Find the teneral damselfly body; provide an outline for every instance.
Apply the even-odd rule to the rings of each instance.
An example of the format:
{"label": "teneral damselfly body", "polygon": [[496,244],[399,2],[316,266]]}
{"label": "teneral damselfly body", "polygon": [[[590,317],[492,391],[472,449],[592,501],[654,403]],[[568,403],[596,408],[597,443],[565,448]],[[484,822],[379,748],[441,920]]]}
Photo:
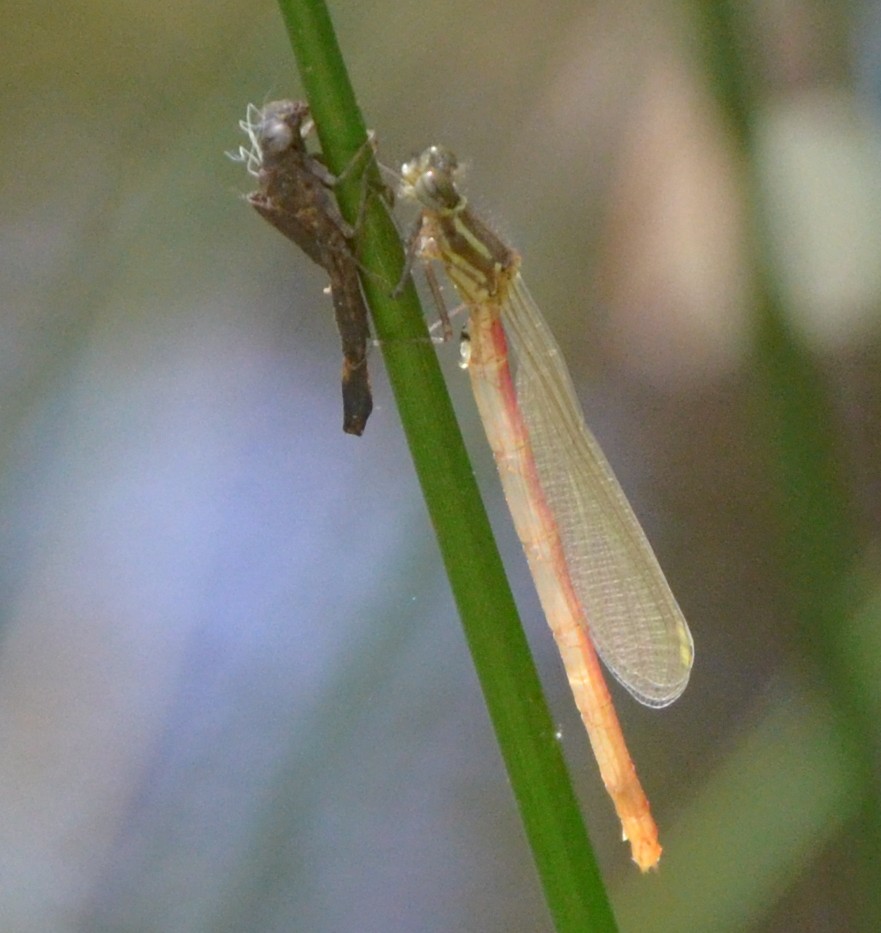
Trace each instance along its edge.
{"label": "teneral damselfly body", "polygon": [[693,660],[693,644],[688,627],[647,540],[608,463],[586,425],[563,356],[520,276],[520,256],[473,214],[456,186],[456,156],[441,147],[432,147],[402,167],[402,194],[419,202],[423,213],[412,249],[425,261],[439,260],[469,312],[465,361],[483,424],[494,455],[510,511],[604,781],[630,843],[634,860],[643,871],[655,866],[661,853],[656,826],[628,751],[596,653],[615,676],[642,704],[660,708],[674,701],[686,687]]}

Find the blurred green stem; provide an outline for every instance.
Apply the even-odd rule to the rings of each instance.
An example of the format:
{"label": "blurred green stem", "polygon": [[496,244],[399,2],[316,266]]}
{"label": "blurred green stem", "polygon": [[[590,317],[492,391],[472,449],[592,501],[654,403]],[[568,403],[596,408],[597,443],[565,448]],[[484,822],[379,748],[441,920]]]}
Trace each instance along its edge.
{"label": "blurred green stem", "polygon": [[695,8],[716,96],[744,158],[752,203],[752,236],[757,318],[755,342],[759,424],[767,433],[780,536],[776,545],[801,633],[804,653],[812,661],[814,678],[825,690],[837,714],[836,724],[852,776],[864,795],[858,830],[853,835],[866,868],[863,910],[868,929],[881,929],[881,888],[876,877],[881,850],[881,800],[878,793],[879,732],[873,705],[874,685],[862,683],[843,635],[859,606],[860,594],[854,592],[853,575],[860,545],[840,467],[841,457],[834,421],[818,367],[788,327],[781,284],[773,263],[774,250],[768,234],[762,185],[755,159],[754,121],[761,104],[746,62],[745,50],[754,45],[749,40],[749,9],[728,0],[696,0]]}
{"label": "blurred green stem", "polygon": [[[367,272],[363,282],[404,429],[485,698],[554,921],[559,931],[614,931],[616,927],[520,622],[464,447],[412,282],[400,300],[390,296],[402,272],[403,258],[399,235],[380,197],[370,197],[358,233],[358,255]],[[366,140],[365,127],[346,73],[326,7],[320,0],[279,0],[328,166],[339,176]],[[358,216],[362,187],[358,178],[347,178],[337,193],[342,211],[351,223]],[[375,163],[366,175],[376,190],[381,186]]]}

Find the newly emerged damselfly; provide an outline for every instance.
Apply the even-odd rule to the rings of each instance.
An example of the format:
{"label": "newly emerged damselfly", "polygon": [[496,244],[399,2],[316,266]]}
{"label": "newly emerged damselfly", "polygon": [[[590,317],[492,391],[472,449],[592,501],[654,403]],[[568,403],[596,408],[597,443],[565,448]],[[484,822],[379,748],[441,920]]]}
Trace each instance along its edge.
{"label": "newly emerged damselfly", "polygon": [[680,696],[688,681],[694,654],[691,634],[647,539],[607,461],[586,425],[563,355],[520,276],[520,256],[473,214],[456,184],[457,160],[449,150],[435,146],[403,165],[402,195],[418,202],[422,212],[410,251],[427,262],[439,260],[468,310],[468,341],[463,343],[464,357],[483,424],[495,457],[504,492],[545,613],[559,650],[606,787],[612,798],[635,862],[644,871],[656,865],[661,853],[657,830],[623,736],[597,656],[638,701],[652,707],[664,707]]}

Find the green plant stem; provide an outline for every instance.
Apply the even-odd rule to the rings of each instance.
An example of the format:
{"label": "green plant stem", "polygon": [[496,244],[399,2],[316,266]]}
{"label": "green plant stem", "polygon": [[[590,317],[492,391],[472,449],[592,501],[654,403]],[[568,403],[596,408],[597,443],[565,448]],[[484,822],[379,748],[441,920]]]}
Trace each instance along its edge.
{"label": "green plant stem", "polygon": [[[398,300],[390,296],[403,270],[403,256],[399,236],[379,196],[368,199],[357,238],[359,257],[366,271],[363,282],[404,429],[490,715],[557,931],[614,931],[616,926],[515,606],[412,282]],[[329,169],[339,174],[361,150],[367,136],[324,3],[319,0],[279,0]],[[351,223],[359,216],[362,186],[357,179],[347,179],[338,191],[342,211]],[[379,174],[373,165],[367,175],[378,189]]]}

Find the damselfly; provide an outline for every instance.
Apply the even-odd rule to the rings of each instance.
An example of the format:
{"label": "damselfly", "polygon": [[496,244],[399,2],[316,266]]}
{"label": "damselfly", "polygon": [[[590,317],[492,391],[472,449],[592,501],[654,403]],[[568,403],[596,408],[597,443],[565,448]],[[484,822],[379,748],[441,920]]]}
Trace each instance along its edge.
{"label": "damselfly", "polygon": [[[402,167],[402,195],[416,200],[423,209],[410,251],[426,261],[440,261],[470,313],[463,357],[517,532],[522,543],[541,602],[556,641],[606,787],[614,803],[635,862],[644,871],[656,865],[661,853],[655,822],[628,751],[596,654],[639,702],[652,707],[664,707],[680,696],[688,681],[694,654],[690,632],[649,544],[608,463],[586,425],[563,356],[519,274],[520,257],[472,213],[456,185],[457,160],[450,151],[433,146]],[[509,346],[514,352],[516,367],[509,358]]]}

